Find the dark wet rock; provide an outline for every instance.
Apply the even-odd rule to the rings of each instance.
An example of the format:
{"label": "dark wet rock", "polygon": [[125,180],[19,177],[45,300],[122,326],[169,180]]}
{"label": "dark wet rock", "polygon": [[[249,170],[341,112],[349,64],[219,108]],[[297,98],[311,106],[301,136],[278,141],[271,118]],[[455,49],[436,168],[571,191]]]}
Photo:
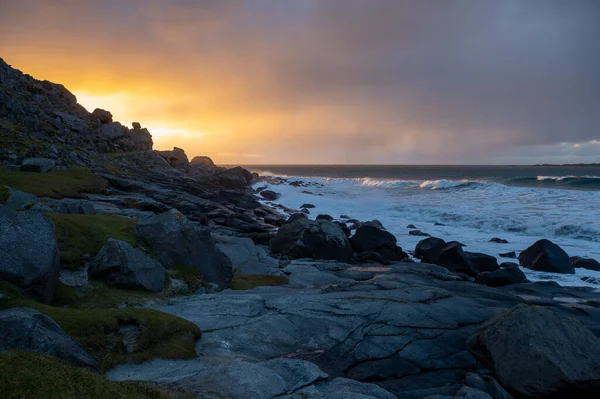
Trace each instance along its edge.
{"label": "dark wet rock", "polygon": [[312,221],[306,218],[300,218],[290,223],[289,222],[280,228],[275,236],[270,243],[270,249],[275,254],[287,256],[293,258],[329,259],[343,261],[348,261],[352,256],[353,252],[352,247],[341,227],[334,223],[322,220],[316,221]]}
{"label": "dark wet rock", "polygon": [[501,268],[514,267],[518,267],[519,265],[517,263],[513,262],[503,262],[499,265]]}
{"label": "dark wet rock", "polygon": [[20,171],[25,172],[30,172],[45,173],[50,171],[56,168],[56,164],[53,159],[43,158],[27,158],[23,160],[23,161],[20,167]]}
{"label": "dark wet rock", "polygon": [[279,194],[271,190],[262,190],[259,195],[266,200],[273,201],[278,199],[279,198]]}
{"label": "dark wet rock", "polygon": [[386,231],[372,225],[366,225],[364,224],[358,228],[350,240],[356,252],[376,252],[380,254],[385,261],[400,261],[409,257],[397,244],[397,241],[394,235]]}
{"label": "dark wet rock", "polygon": [[160,292],[163,290],[165,281],[165,269],[161,264],[125,242],[113,239],[109,239],[91,263],[89,268],[89,272],[92,277],[99,278],[105,278],[109,284],[113,284],[119,287],[127,288],[140,289],[151,292]]}
{"label": "dark wet rock", "polygon": [[335,219],[331,216],[326,214],[320,214],[314,219],[317,220],[321,220],[332,221]]}
{"label": "dark wet rock", "polygon": [[486,393],[490,396],[495,399],[512,399],[512,396],[492,377],[488,375],[484,374],[472,373],[468,373],[465,377],[465,385],[469,387],[475,388]]}
{"label": "dark wet rock", "polygon": [[347,215],[342,214],[339,218],[342,219],[351,219],[351,217]]}
{"label": "dark wet rock", "polygon": [[499,269],[498,261],[497,261],[496,257],[480,253],[474,253],[465,251],[465,255],[471,264],[472,271],[476,274],[484,272],[494,271]]}
{"label": "dark wet rock", "polygon": [[587,258],[575,256],[570,258],[575,268],[582,268],[590,270],[599,271],[600,271],[600,262],[590,258]]}
{"label": "dark wet rock", "polygon": [[252,239],[253,242],[257,245],[263,245],[268,246],[271,240],[275,237],[276,233],[272,232],[266,232],[264,233],[251,233],[244,235],[248,238]]}
{"label": "dark wet rock", "polygon": [[58,280],[60,268],[58,247],[56,240],[55,227],[53,222],[36,212],[18,212],[0,205],[0,278],[9,282],[23,289],[25,293],[44,302],[50,302],[55,291]]}
{"label": "dark wet rock", "polygon": [[438,222],[436,222],[435,221],[434,226],[446,226],[445,224]]}
{"label": "dark wet rock", "polygon": [[511,252],[504,253],[500,253],[499,256],[505,258],[509,258],[516,259],[517,257],[515,251],[511,251]]}
{"label": "dark wet rock", "polygon": [[173,150],[167,151],[156,151],[156,153],[166,160],[170,166],[177,168],[183,168],[189,166],[188,158],[183,149],[174,146]]}
{"label": "dark wet rock", "polygon": [[265,248],[258,246],[249,238],[241,237],[217,236],[216,238],[218,248],[228,256],[234,266],[236,274],[249,275],[277,275],[281,274],[279,267],[279,261],[269,256]]}
{"label": "dark wet rock", "polygon": [[191,266],[197,269],[202,273],[204,281],[217,284],[222,288],[227,287],[232,277],[232,265],[230,259],[218,249],[208,230],[196,226],[178,211],[173,210],[141,221],[136,226],[136,231],[139,237],[147,242],[152,252],[162,265],[169,268],[179,265]]}
{"label": "dark wet rock", "polygon": [[506,244],[509,242],[507,240],[496,237],[489,239],[489,242],[493,243]]}
{"label": "dark wet rock", "polygon": [[386,230],[382,223],[378,220],[375,220],[377,219],[369,221],[361,222],[361,226],[366,226],[375,227],[382,230]]}
{"label": "dark wet rock", "polygon": [[521,253],[518,258],[521,266],[534,270],[539,271],[558,273],[575,274],[574,265],[565,251],[557,245],[546,239],[543,239],[538,241]]}
{"label": "dark wet rock", "polygon": [[468,275],[476,275],[469,258],[462,249],[463,245],[461,243],[453,241],[448,243],[440,250],[438,258],[435,264],[445,267],[452,271],[459,273],[464,273]]}
{"label": "dark wet rock", "polygon": [[580,278],[583,281],[587,283],[596,285],[600,285],[600,279],[593,277],[585,276]]}
{"label": "dark wet rock", "polygon": [[495,399],[485,392],[476,388],[469,387],[464,385],[457,393],[454,397],[454,399]]}
{"label": "dark wet rock", "polygon": [[475,281],[478,283],[493,287],[524,283],[529,282],[523,272],[517,267],[506,267],[493,271],[482,272],[476,276]]}
{"label": "dark wet rock", "polygon": [[364,251],[366,252],[361,252],[357,254],[357,260],[362,263],[367,263],[371,262],[383,264],[389,264],[390,262],[385,259],[384,259],[382,255],[376,252],[372,251]]}
{"label": "dark wet rock", "polygon": [[290,215],[286,222],[287,223],[291,223],[297,220],[302,219],[307,219],[307,218],[306,214],[300,212]]}
{"label": "dark wet rock", "polygon": [[220,184],[227,188],[237,189],[242,188],[248,187],[253,178],[252,174],[247,170],[241,167],[236,167],[225,170],[218,175]]}
{"label": "dark wet rock", "polygon": [[409,230],[409,235],[414,236],[430,237],[431,235],[427,233],[423,232],[420,230],[411,230],[410,232]]}
{"label": "dark wet rock", "polygon": [[425,263],[430,263],[437,264],[438,259],[441,251],[446,245],[446,242],[442,239],[434,237],[430,237],[420,241],[417,244],[413,252],[413,256]]}
{"label": "dark wet rock", "polygon": [[343,231],[347,237],[350,237],[352,233],[351,232],[350,228],[348,227],[346,223],[338,221],[334,221],[333,223],[334,223],[341,227]]}
{"label": "dark wet rock", "polygon": [[468,349],[483,365],[489,368],[492,373],[509,392],[527,397],[539,397],[554,396],[593,397],[600,394],[600,339],[578,321],[540,306],[518,305],[518,306],[487,321],[467,342]]}
{"label": "dark wet rock", "polygon": [[410,224],[405,228],[410,229],[417,229],[417,227],[415,225],[411,224]]}
{"label": "dark wet rock", "polygon": [[315,205],[307,203],[308,204],[303,204],[300,208],[308,209],[312,209],[316,207]]}
{"label": "dark wet rock", "polygon": [[263,219],[265,223],[275,226],[279,227],[285,224],[287,220],[283,217],[278,215],[265,215]]}
{"label": "dark wet rock", "polygon": [[66,334],[54,320],[36,310],[28,308],[11,308],[0,312],[0,351],[9,350],[22,350],[50,355],[62,359],[75,366],[81,366],[96,369],[97,365],[96,361],[82,348],[80,344]]}

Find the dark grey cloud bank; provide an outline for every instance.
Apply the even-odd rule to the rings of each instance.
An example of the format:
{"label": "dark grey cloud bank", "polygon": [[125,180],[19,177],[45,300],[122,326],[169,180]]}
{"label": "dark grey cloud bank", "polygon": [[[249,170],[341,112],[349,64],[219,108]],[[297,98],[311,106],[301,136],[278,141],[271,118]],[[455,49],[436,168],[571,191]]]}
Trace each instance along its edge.
{"label": "dark grey cloud bank", "polygon": [[[307,162],[408,163],[570,162],[600,160],[597,142],[587,143],[600,137],[600,0],[257,0],[253,1],[185,0],[77,1],[46,1],[66,16],[65,30],[89,36],[101,43],[128,43],[130,47],[179,60],[175,73],[194,74],[180,65],[209,65],[228,75],[240,85],[232,111],[274,115],[283,122],[269,128],[271,143],[249,143],[253,152],[285,151],[292,143],[298,160]],[[42,3],[30,0],[16,1],[0,0],[0,25],[10,27]]]}

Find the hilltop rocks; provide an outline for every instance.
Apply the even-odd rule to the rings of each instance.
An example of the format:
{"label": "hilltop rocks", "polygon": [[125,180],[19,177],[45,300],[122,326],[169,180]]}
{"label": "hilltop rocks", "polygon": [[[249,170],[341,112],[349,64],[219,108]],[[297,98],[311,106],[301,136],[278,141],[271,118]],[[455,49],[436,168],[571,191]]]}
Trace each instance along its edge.
{"label": "hilltop rocks", "polygon": [[600,262],[590,258],[586,258],[575,256],[570,258],[570,259],[574,265],[575,268],[582,268],[590,270],[599,271],[600,271]]}
{"label": "hilltop rocks", "polygon": [[210,170],[215,170],[217,167],[211,158],[207,156],[195,156],[189,163],[193,166],[198,166],[202,165],[203,166]]}
{"label": "hilltop rocks", "polygon": [[225,170],[218,175],[220,183],[225,187],[234,189],[243,188],[247,187],[253,178],[252,173],[245,169],[241,167],[236,167]]}
{"label": "hilltop rocks", "polygon": [[305,258],[347,261],[352,257],[353,253],[352,247],[341,227],[334,223],[325,220],[313,221],[306,218],[299,218],[282,226],[270,243],[270,249],[275,254],[284,255],[293,258]]}
{"label": "hilltop rocks", "polygon": [[196,226],[178,211],[173,210],[157,215],[141,221],[136,226],[136,233],[149,244],[150,249],[163,266],[169,268],[179,265],[190,266],[196,268],[202,273],[204,281],[217,284],[222,288],[226,288],[231,280],[233,274],[231,261],[222,251],[218,249],[208,230]]}
{"label": "hilltop rocks", "polygon": [[538,241],[524,251],[520,253],[518,259],[521,266],[534,270],[539,271],[558,273],[575,274],[574,266],[566,252],[557,245],[546,239],[543,239]]}
{"label": "hilltop rocks", "polygon": [[467,342],[468,349],[477,359],[487,367],[503,386],[516,395],[528,397],[564,396],[581,397],[598,397],[600,393],[600,339],[574,318],[568,318],[551,310],[537,306],[519,305],[487,321]]}
{"label": "hilltop rocks", "polygon": [[114,239],[109,239],[97,255],[90,265],[89,272],[92,277],[105,278],[109,283],[120,287],[127,288],[141,289],[151,292],[160,292],[164,289],[165,275],[165,269],[160,263],[152,259],[145,254],[125,242]]}
{"label": "hilltop rocks", "polygon": [[522,283],[529,282],[526,277],[524,273],[517,267],[511,266],[513,267],[507,267],[493,271],[485,272],[478,274],[475,279],[476,282],[484,285],[496,287]]}
{"label": "hilltop rocks", "polygon": [[97,362],[82,348],[80,344],[66,334],[53,319],[33,309],[25,308],[12,308],[0,312],[0,351],[9,350],[21,350],[46,354],[60,358],[75,366],[82,366],[97,369]]}
{"label": "hilltop rocks", "polygon": [[46,302],[50,302],[57,284],[60,269],[59,256],[54,224],[48,219],[36,212],[18,212],[0,205],[0,278],[9,282],[23,289],[25,293]]}
{"label": "hilltop rocks", "polygon": [[172,151],[155,151],[168,162],[170,166],[177,168],[184,168],[189,166],[189,162],[184,150],[175,146]]}
{"label": "hilltop rocks", "polygon": [[408,258],[408,255],[397,245],[397,241],[394,235],[371,224],[364,224],[358,228],[355,233],[350,239],[353,246],[357,252],[375,252],[381,255],[385,261],[399,261]]}
{"label": "hilltop rocks", "polygon": [[108,111],[101,109],[96,108],[92,113],[91,116],[92,118],[97,120],[101,125],[113,123],[113,115]]}

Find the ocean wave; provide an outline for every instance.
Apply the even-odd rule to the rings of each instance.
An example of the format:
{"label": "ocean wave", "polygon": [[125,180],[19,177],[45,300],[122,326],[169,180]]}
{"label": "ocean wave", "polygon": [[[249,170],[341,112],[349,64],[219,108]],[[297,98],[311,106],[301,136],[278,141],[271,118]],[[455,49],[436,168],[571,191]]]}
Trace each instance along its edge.
{"label": "ocean wave", "polygon": [[409,186],[418,184],[417,182],[408,180],[380,180],[366,177],[364,178],[356,179],[360,184],[364,186],[375,187],[388,187]]}
{"label": "ocean wave", "polygon": [[550,176],[541,175],[537,176],[525,176],[513,178],[507,181],[508,184],[542,186],[552,188],[579,188],[583,189],[600,188],[600,176],[583,175],[583,176],[570,175],[562,176]]}
{"label": "ocean wave", "polygon": [[422,189],[438,190],[445,189],[459,188],[472,187],[489,184],[493,183],[488,183],[470,180],[451,180],[441,179],[439,180],[428,180],[423,182],[418,186]]}

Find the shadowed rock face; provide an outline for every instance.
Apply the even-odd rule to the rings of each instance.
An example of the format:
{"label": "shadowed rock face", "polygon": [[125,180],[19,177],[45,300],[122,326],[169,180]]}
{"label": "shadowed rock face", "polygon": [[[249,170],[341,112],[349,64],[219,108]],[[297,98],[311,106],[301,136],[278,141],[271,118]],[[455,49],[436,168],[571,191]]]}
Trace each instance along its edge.
{"label": "shadowed rock face", "polygon": [[528,397],[539,397],[573,395],[583,397],[598,397],[600,393],[600,340],[578,321],[538,306],[520,305],[493,318],[484,324],[468,341],[468,348],[497,378],[510,392]]}
{"label": "shadowed rock face", "polygon": [[557,245],[548,240],[544,239],[538,241],[524,251],[520,253],[518,259],[521,266],[529,268],[533,270],[558,273],[575,274],[574,265],[565,251]]}
{"label": "shadowed rock face", "polygon": [[60,268],[58,247],[56,242],[55,227],[53,222],[36,212],[18,212],[0,204],[0,278],[9,282],[21,288],[29,295],[46,302],[50,301],[56,288]]}
{"label": "shadowed rock face", "polygon": [[13,308],[0,312],[0,350],[24,350],[51,355],[62,359],[76,366],[82,366],[96,369],[97,365],[95,361],[75,340],[70,337],[49,317],[33,309],[25,308]]}

